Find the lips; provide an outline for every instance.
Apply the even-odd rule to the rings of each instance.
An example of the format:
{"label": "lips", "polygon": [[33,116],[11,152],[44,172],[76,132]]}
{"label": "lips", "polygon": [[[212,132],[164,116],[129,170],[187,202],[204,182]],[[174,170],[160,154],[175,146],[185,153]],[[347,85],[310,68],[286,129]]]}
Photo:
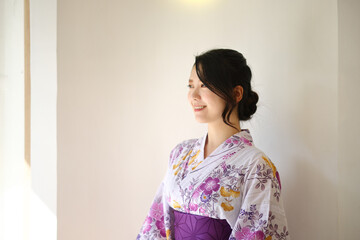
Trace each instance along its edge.
{"label": "lips", "polygon": [[196,105],[198,106],[194,106],[194,111],[197,112],[202,110],[207,107],[204,105]]}
{"label": "lips", "polygon": [[195,109],[202,109],[206,107],[207,106],[194,106]]}

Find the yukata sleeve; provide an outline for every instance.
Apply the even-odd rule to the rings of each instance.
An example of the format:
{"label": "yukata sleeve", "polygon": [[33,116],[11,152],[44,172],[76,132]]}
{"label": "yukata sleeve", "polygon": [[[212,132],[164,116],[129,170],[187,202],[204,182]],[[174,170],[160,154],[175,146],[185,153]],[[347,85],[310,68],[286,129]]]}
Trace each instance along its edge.
{"label": "yukata sleeve", "polygon": [[240,210],[239,214],[237,218],[229,240],[290,240],[287,223],[281,195],[281,187],[280,178],[275,166],[264,154],[259,159],[257,159],[250,164],[245,177],[244,185]]}
{"label": "yukata sleeve", "polygon": [[137,240],[158,240],[167,239],[167,235],[170,232],[166,228],[166,223],[169,219],[168,210],[169,212],[169,207],[164,198],[163,194],[164,184],[164,180],[158,188],[157,192],[151,206],[148,214],[143,224],[137,237]]}
{"label": "yukata sleeve", "polygon": [[[167,174],[165,174],[165,177],[158,188],[152,204],[138,235],[136,240],[160,240],[171,239],[171,226],[172,212],[164,193],[164,187],[166,183],[166,179]],[[180,144],[171,150],[169,161],[169,167],[173,163],[173,159],[177,157],[182,149]]]}

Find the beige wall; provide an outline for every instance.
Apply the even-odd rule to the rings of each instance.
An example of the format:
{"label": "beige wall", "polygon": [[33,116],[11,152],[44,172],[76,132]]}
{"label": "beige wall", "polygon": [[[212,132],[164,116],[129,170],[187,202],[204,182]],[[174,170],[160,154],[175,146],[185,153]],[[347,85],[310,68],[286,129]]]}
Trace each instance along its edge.
{"label": "beige wall", "polygon": [[[190,5],[191,1],[165,1],[63,0],[58,2],[58,106],[57,110],[58,160],[58,208],[58,240],[85,239],[134,239],[149,208],[157,187],[164,175],[170,150],[181,140],[202,136],[207,128],[195,122],[186,99],[186,83],[195,54],[214,47],[230,47],[243,52],[253,70],[254,76],[254,87],[260,95],[259,107],[254,119],[242,126],[251,130],[256,145],[267,153],[276,164],[281,174],[285,204],[292,239],[334,239],[345,229],[343,224],[338,222],[338,216],[346,219],[348,212],[343,216],[338,211],[350,200],[345,197],[336,197],[342,191],[337,188],[349,183],[350,178],[338,179],[338,145],[342,136],[337,129],[340,122],[342,92],[338,79],[338,17],[337,1],[287,1],[283,0],[261,1],[215,0],[194,6]],[[349,166],[340,164],[339,169]],[[352,88],[345,84],[345,89]]]}
{"label": "beige wall", "polygon": [[360,17],[360,2],[356,0],[338,0],[339,16],[339,80],[338,84],[339,94],[338,106],[339,110],[338,119],[339,123],[338,128],[339,132],[338,147],[339,145],[338,160],[338,191],[339,233],[339,239],[360,239],[360,223],[359,219],[360,209],[360,193],[358,185],[360,181],[360,176],[359,172],[360,166],[360,158],[358,152],[360,145],[360,126],[359,128],[360,116],[359,107],[360,97],[359,93],[360,87]]}

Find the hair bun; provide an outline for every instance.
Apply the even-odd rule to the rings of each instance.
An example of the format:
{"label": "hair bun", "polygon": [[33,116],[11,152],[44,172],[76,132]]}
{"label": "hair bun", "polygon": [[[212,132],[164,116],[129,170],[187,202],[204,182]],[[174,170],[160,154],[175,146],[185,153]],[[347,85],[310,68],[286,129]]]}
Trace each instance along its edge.
{"label": "hair bun", "polygon": [[259,99],[259,97],[257,93],[251,90],[248,94],[243,100],[239,102],[238,110],[239,116],[239,120],[241,121],[245,121],[251,119],[252,115],[256,112],[257,108],[257,103]]}

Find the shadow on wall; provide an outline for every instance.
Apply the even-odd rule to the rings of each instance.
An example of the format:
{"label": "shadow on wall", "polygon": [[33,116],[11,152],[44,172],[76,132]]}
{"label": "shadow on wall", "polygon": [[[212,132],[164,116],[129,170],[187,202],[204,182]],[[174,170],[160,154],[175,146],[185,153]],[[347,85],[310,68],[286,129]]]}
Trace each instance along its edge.
{"label": "shadow on wall", "polygon": [[[298,156],[291,157],[293,163],[296,167],[292,170],[291,182],[288,182],[286,189],[286,193],[287,197],[285,202],[291,239],[303,239],[305,235],[312,235],[307,239],[334,239],[333,231],[323,232],[318,229],[326,229],[326,226],[330,227],[332,226],[336,227],[337,218],[336,217],[336,199],[337,197],[335,184],[322,173],[322,169],[318,169],[315,165],[303,158]],[[301,229],[306,229],[306,233],[297,231],[301,225]],[[329,221],[332,222],[333,226],[329,224]],[[327,222],[323,220],[329,218]]]}

